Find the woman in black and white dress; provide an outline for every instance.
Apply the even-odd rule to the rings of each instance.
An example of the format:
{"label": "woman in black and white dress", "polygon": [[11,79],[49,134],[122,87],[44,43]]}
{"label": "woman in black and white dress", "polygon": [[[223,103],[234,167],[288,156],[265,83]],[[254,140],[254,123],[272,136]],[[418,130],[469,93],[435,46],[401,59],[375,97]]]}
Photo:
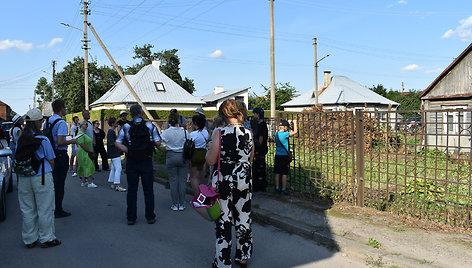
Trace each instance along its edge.
{"label": "woman in black and white dress", "polygon": [[[208,151],[206,157],[208,165],[215,165],[211,178],[213,187],[217,187],[220,195],[221,216],[215,221],[216,227],[216,255],[213,263],[213,267],[231,267],[231,250],[232,228],[234,224],[236,232],[236,253],[235,260],[238,261],[240,266],[245,266],[252,253],[251,206],[252,195],[251,190],[252,186],[251,165],[254,154],[253,140],[252,133],[242,125],[242,114],[238,111],[238,106],[235,100],[227,100],[220,106],[219,113],[226,121],[226,126],[216,133]],[[218,157],[221,149],[220,162],[220,168],[218,171]]]}

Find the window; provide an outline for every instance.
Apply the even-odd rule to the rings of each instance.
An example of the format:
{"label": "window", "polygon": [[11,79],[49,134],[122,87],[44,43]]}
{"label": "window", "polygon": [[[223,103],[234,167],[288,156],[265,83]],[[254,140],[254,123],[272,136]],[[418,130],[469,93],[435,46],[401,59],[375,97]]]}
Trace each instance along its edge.
{"label": "window", "polygon": [[446,133],[453,134],[457,134],[461,133],[464,128],[465,130],[470,123],[471,122],[464,122],[465,119],[469,117],[469,112],[464,111],[460,111],[463,109],[467,109],[467,106],[442,106],[443,109],[447,109],[449,110],[453,109],[457,111],[452,111],[444,112],[444,118],[446,118],[446,123],[445,127],[447,131]]}
{"label": "window", "polygon": [[163,83],[161,82],[154,82],[154,85],[156,89],[156,91],[164,91],[165,93],[165,88]]}
{"label": "window", "polygon": [[244,102],[244,97],[242,96],[236,96],[235,99],[237,101]]}

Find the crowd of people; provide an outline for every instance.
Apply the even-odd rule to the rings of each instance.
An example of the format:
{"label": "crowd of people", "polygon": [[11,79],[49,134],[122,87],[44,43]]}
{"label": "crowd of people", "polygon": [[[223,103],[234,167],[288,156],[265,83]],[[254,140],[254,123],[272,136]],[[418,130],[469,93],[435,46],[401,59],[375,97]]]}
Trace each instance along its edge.
{"label": "crowd of people", "polygon": [[[266,159],[269,130],[264,119],[264,110],[259,107],[253,110],[254,118],[250,123],[246,104],[233,100],[227,100],[222,103],[211,127],[201,108],[197,109],[191,119],[191,131],[187,131],[187,120],[173,108],[168,118],[168,126],[161,134],[155,125],[143,119],[143,109],[138,103],[131,106],[129,112],[132,120],[128,122],[126,110],[120,113],[120,120],[111,116],[107,121],[109,128],[106,134],[100,127],[100,121],[90,122],[90,111],[82,111],[82,120],[74,115],[70,129],[63,118],[66,114],[66,103],[59,99],[52,103],[54,114],[45,121],[39,109],[32,109],[24,116],[14,116],[10,147],[14,151],[38,143],[30,157],[39,163],[30,174],[18,172],[19,178],[18,192],[23,219],[22,237],[26,247],[30,248],[40,244],[43,248],[62,244],[54,235],[54,219],[71,216],[62,206],[65,182],[69,169],[73,176],[79,176],[83,187],[94,188],[99,187],[93,180],[93,175],[100,170],[98,159],[100,154],[103,171],[109,171],[108,182],[113,190],[127,193],[126,201],[127,205],[126,216],[128,225],[134,225],[137,220],[137,196],[138,184],[141,179],[145,202],[145,217],[148,224],[154,224],[156,220],[153,184],[154,180],[154,171],[152,157],[156,148],[166,153],[166,166],[169,179],[171,200],[170,208],[174,211],[186,210],[186,183],[189,182],[195,195],[199,194],[199,184],[209,184],[218,189],[221,215],[215,222],[216,232],[216,254],[213,267],[231,267],[231,242],[233,225],[236,231],[236,260],[240,266],[245,266],[252,253],[251,204],[253,191],[266,191],[267,183]],[[274,137],[276,141],[275,170],[275,188],[277,192],[287,194],[287,176],[290,164],[288,138],[298,133],[296,127],[291,132],[289,122],[282,120]],[[189,160],[184,157],[184,147],[187,140],[193,140],[195,150]],[[127,189],[121,185],[122,155],[125,154]],[[15,171],[24,168],[24,152],[21,159],[14,157]],[[71,154],[69,159],[68,148],[69,144]]]}

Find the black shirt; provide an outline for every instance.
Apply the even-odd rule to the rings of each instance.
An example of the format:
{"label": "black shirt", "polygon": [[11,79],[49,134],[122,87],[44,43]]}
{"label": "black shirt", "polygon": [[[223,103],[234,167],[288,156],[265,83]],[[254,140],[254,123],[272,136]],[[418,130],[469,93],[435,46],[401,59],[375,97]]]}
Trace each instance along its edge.
{"label": "black shirt", "polygon": [[109,129],[107,135],[107,157],[111,159],[114,158],[118,157],[121,155],[121,151],[119,151],[114,145],[110,145],[115,143],[117,137],[115,132],[113,129]]}
{"label": "black shirt", "polygon": [[[267,144],[268,136],[268,132],[267,123],[264,121],[260,121],[262,122],[257,123],[255,131],[254,128],[253,131],[255,132],[254,139],[255,145],[255,149],[256,153],[263,155],[267,154],[268,150]],[[263,139],[262,143],[259,143],[259,137],[261,137],[262,135]]]}
{"label": "black shirt", "polygon": [[127,123],[131,122],[128,120],[126,120],[124,121],[120,119],[117,123],[120,127],[121,127]]}

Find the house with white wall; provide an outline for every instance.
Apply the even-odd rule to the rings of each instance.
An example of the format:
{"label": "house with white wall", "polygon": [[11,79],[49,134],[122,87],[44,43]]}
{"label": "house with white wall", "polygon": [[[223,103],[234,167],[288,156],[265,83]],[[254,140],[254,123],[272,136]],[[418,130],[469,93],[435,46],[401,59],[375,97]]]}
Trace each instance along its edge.
{"label": "house with white wall", "polygon": [[236,101],[240,101],[245,103],[248,108],[248,92],[250,87],[234,89],[230,90],[225,90],[223,86],[216,86],[213,92],[202,97],[200,99],[206,103],[202,106],[204,110],[218,110],[220,106],[225,100],[230,99],[235,99]]}

